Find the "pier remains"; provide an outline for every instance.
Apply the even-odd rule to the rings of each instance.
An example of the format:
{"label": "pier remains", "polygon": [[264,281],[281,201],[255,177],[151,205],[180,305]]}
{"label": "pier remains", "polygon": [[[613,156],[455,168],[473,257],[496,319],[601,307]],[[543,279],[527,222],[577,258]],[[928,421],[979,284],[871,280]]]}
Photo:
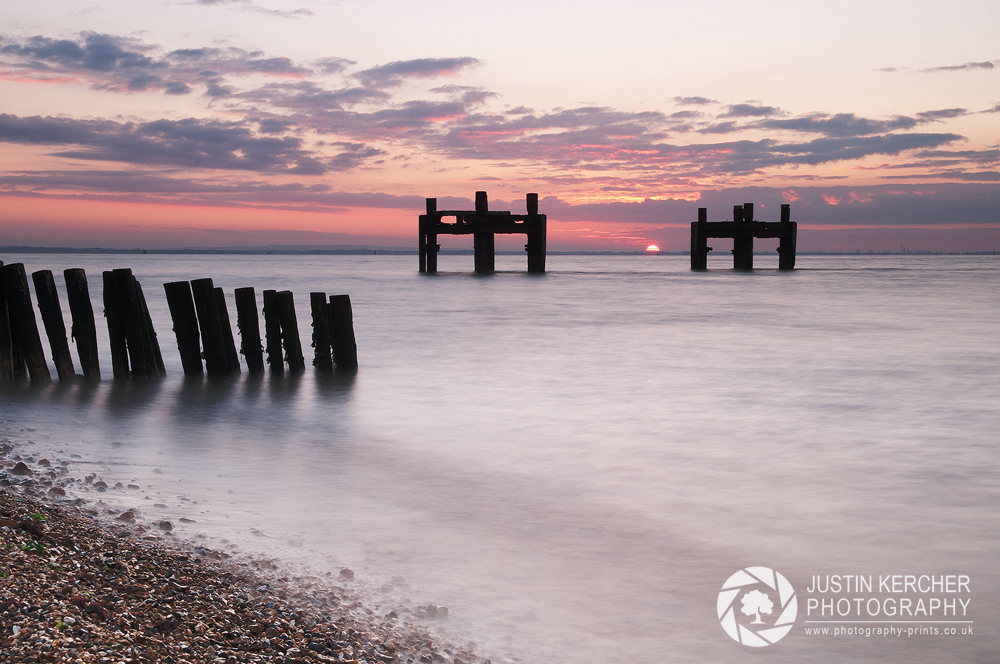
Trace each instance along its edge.
{"label": "pier remains", "polygon": [[793,270],[795,265],[797,230],[797,222],[790,221],[790,204],[781,204],[780,222],[766,222],[754,220],[753,203],[746,203],[741,206],[734,206],[733,221],[707,222],[707,208],[698,208],[698,220],[691,223],[691,246],[690,253],[692,270],[702,271],[707,269],[707,254],[713,249],[707,245],[708,238],[732,238],[734,241],[733,256],[735,270],[753,270],[753,238],[778,238],[779,270]]}
{"label": "pier remains", "polygon": [[[437,272],[437,259],[440,246],[437,241],[439,235],[474,235],[475,273],[486,274],[495,272],[495,234],[526,234],[527,269],[528,273],[544,273],[546,254],[546,215],[538,213],[538,193],[526,194],[527,215],[514,215],[507,211],[489,211],[486,191],[476,191],[475,210],[437,210],[437,198],[426,198],[426,214],[419,216],[419,272],[432,274]],[[444,222],[444,217],[455,217],[455,222]]]}

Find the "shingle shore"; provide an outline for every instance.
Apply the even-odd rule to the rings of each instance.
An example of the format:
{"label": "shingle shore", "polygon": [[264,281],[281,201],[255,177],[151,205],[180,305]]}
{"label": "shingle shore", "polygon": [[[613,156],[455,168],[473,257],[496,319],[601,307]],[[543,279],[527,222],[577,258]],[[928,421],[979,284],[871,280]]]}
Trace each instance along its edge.
{"label": "shingle shore", "polygon": [[[420,625],[400,621],[394,612],[382,617],[360,604],[350,588],[324,586],[322,593],[307,594],[293,586],[261,581],[254,570],[214,559],[210,550],[190,550],[149,536],[124,513],[113,523],[101,523],[95,512],[70,503],[53,504],[52,499],[66,501],[49,487],[46,496],[30,495],[45,487],[25,477],[11,477],[21,469],[8,466],[0,481],[0,662],[152,662],[229,664],[235,662],[379,662],[464,664],[483,661],[469,650],[434,640]],[[430,618],[437,607],[417,607]],[[342,579],[352,575],[344,569]]]}

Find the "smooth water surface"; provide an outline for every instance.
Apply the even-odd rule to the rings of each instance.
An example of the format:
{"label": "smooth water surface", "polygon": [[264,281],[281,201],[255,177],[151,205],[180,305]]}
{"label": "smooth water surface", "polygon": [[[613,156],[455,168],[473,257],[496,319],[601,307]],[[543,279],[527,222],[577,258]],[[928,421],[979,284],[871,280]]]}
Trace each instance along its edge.
{"label": "smooth water surface", "polygon": [[[167,366],[167,380],[114,385],[103,320],[98,320],[105,383],[6,388],[0,394],[11,440],[34,442],[31,454],[73,459],[77,477],[95,471],[109,483],[133,481],[143,489],[81,495],[159,518],[193,520],[174,532],[243,554],[275,557],[281,569],[324,571],[350,567],[380,606],[426,603],[449,606],[450,619],[438,627],[454,637],[475,641],[484,655],[533,662],[737,662],[756,654],[777,662],[879,662],[993,661],[998,654],[1000,529],[1000,349],[1000,265],[995,257],[800,257],[797,271],[735,273],[717,257],[707,273],[690,273],[687,257],[550,256],[547,275],[526,275],[522,257],[499,256],[496,276],[473,276],[470,256],[442,257],[438,276],[417,275],[415,256],[210,256],[4,255],[34,271],[86,268],[100,317],[100,270],[130,266],[145,290]],[[974,637],[807,637],[804,604],[793,632],[770,648],[754,649],[732,642],[719,625],[715,597],[730,574],[752,564],[781,570],[802,597],[814,574],[966,574],[971,576]],[[209,276],[225,289],[234,321],[233,288],[294,290],[304,347],[310,337],[308,292],[351,294],[361,367],[356,376],[247,377],[215,382],[183,380],[161,283]]]}

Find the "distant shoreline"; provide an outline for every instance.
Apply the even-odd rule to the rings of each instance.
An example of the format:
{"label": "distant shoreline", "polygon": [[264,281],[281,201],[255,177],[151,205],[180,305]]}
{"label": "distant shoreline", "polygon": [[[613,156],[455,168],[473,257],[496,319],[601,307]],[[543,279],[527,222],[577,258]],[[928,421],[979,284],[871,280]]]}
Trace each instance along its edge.
{"label": "distant shoreline", "polygon": [[[134,254],[167,255],[418,255],[418,249],[394,247],[357,247],[353,246],[320,248],[258,247],[234,248],[212,248],[124,249],[93,247],[87,248],[28,246],[0,246],[0,253],[15,254]],[[797,256],[915,256],[942,255],[949,256],[996,255],[994,250],[967,252],[951,252],[907,250],[903,252],[822,251],[798,251]],[[644,251],[547,251],[548,256],[568,255],[621,256],[654,255]],[[438,255],[474,255],[473,249],[441,249]],[[689,251],[661,251],[654,254],[665,256],[689,256]],[[497,250],[495,255],[524,255],[523,251],[513,250],[509,251]],[[760,251],[753,255],[772,256],[774,251]]]}

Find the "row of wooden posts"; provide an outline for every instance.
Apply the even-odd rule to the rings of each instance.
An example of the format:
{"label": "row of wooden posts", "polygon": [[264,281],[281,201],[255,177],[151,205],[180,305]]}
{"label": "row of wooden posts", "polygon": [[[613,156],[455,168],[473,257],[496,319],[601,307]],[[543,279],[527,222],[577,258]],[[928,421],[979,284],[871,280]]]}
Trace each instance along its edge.
{"label": "row of wooden posts", "polygon": [[[219,376],[240,372],[240,364],[223,290],[214,286],[211,278],[167,283],[164,286],[185,374],[189,376],[202,375],[202,355],[208,376]],[[291,373],[305,370],[305,362],[298,330],[292,291],[263,290],[266,347],[261,346],[257,304],[254,287],[235,289],[237,321],[241,338],[241,350],[251,374],[264,373],[264,351],[272,373],[283,373],[285,360]],[[352,308],[349,295],[333,295],[328,298],[324,292],[312,292],[310,296],[313,329],[314,365],[320,372],[341,371],[357,370],[357,351],[354,333]]]}
{"label": "row of wooden posts", "polygon": [[[202,376],[206,370],[210,377],[241,372],[223,289],[214,287],[211,278],[164,284],[185,376]],[[113,376],[118,380],[166,375],[160,348],[141,286],[128,268],[103,272],[103,301],[110,341]],[[23,382],[52,382],[32,305],[24,264],[4,265],[0,260],[0,383]],[[333,295],[328,300],[325,293],[310,293],[313,324],[314,366],[321,372],[357,370],[357,356],[351,303],[348,295]],[[283,373],[285,360],[293,374],[305,368],[291,291],[263,291],[267,360],[272,373]],[[76,268],[63,270],[72,320],[71,337],[75,340],[83,374],[87,381],[101,381],[95,319],[84,269]],[[48,269],[32,273],[36,296],[59,380],[68,381],[76,376],[53,274]],[[264,365],[254,288],[239,288],[235,292],[242,351],[251,374],[263,373]]]}

